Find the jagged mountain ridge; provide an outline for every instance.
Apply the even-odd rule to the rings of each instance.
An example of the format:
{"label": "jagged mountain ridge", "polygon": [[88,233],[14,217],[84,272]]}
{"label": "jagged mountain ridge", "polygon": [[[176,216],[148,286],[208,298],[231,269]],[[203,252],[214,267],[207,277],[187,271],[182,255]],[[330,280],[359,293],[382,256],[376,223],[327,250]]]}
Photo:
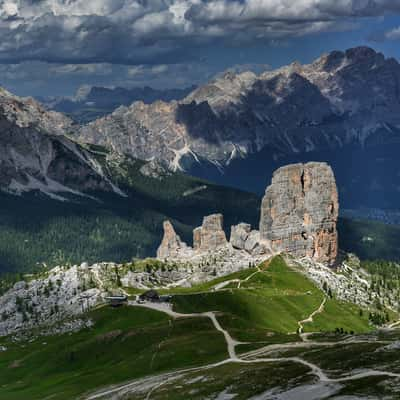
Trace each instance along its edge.
{"label": "jagged mountain ridge", "polygon": [[65,135],[72,129],[73,123],[69,118],[60,113],[45,110],[39,103],[30,98],[20,98],[1,88],[0,96],[0,187],[2,191],[14,194],[19,194],[36,190],[55,198],[62,199],[59,193],[68,193],[74,196],[81,196],[88,192],[94,191],[117,192],[119,196],[123,194],[111,181],[96,158],[95,153],[73,141]]}
{"label": "jagged mountain ridge", "polygon": [[181,99],[195,89],[195,86],[181,89],[156,89],[147,86],[143,87],[135,87],[130,89],[119,87],[112,88],[97,86],[82,85],[78,90],[75,96],[69,97],[38,98],[48,109],[64,113],[68,115],[75,121],[79,123],[87,123],[108,114],[113,112],[117,108],[122,105],[129,105],[135,101],[142,101],[147,104],[159,100],[168,101]]}
{"label": "jagged mountain ridge", "polygon": [[191,166],[201,161],[212,163],[223,169],[233,160],[260,151],[267,146],[271,148],[271,158],[276,159],[284,156],[323,149],[332,149],[355,143],[361,146],[397,140],[400,133],[400,65],[395,59],[387,58],[369,48],[359,47],[342,52],[336,51],[321,57],[309,65],[294,64],[272,71],[267,71],[259,75],[249,72],[237,74],[230,72],[195,90],[181,101],[164,102],[158,101],[148,105],[138,101],[127,107],[121,107],[112,114],[84,126],[79,132],[79,137],[84,141],[107,145],[119,151],[126,151],[142,159],[158,158],[163,160],[173,169],[190,170]]}

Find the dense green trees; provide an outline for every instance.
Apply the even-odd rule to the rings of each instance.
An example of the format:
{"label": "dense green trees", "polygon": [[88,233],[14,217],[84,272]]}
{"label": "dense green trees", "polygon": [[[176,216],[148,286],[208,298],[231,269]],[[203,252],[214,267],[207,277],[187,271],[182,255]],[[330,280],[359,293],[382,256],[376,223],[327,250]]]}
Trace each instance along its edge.
{"label": "dense green trees", "polygon": [[[185,240],[191,241],[192,229],[201,224],[203,216],[215,212],[222,212],[225,217],[227,231],[230,225],[242,221],[257,222],[259,213],[259,199],[255,195],[232,189],[219,187],[187,176],[176,174],[166,176],[162,179],[145,177],[132,167],[126,178],[118,177],[120,185],[128,196],[123,197],[113,194],[93,193],[97,200],[80,198],[67,202],[52,200],[42,195],[34,194],[18,197],[0,193],[0,273],[24,271],[36,271],[44,266],[48,267],[85,262],[91,263],[101,261],[128,262],[135,258],[154,256],[162,235],[162,221],[167,218],[172,220],[177,230]],[[187,192],[200,186],[206,188],[186,196]]]}

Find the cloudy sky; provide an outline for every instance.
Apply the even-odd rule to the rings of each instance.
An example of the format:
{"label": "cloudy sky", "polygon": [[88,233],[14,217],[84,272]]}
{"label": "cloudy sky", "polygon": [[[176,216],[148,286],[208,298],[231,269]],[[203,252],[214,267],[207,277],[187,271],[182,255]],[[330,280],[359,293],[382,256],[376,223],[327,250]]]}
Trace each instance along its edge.
{"label": "cloudy sky", "polygon": [[205,81],[217,73],[228,68],[261,70],[295,61],[308,62],[327,51],[361,45],[367,45],[400,59],[400,0],[0,0],[0,84],[21,95],[71,95],[81,84],[112,86],[126,86],[181,87]]}

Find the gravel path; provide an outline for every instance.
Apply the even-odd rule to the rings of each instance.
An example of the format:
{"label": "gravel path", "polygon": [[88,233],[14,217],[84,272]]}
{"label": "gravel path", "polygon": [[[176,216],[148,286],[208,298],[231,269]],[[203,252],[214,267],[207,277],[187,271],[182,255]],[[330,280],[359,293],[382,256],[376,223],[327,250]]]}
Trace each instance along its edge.
{"label": "gravel path", "polygon": [[[211,311],[202,313],[196,313],[184,314],[173,311],[171,304],[167,303],[155,303],[147,302],[140,304],[134,301],[129,301],[129,306],[142,307],[163,312],[175,319],[180,318],[209,318],[217,331],[221,332],[224,336],[226,342],[229,358],[216,363],[209,364],[204,366],[184,369],[177,371],[162,374],[138,379],[123,385],[116,385],[99,391],[87,397],[86,400],[106,399],[113,400],[119,400],[124,394],[131,393],[146,393],[145,399],[150,400],[152,394],[163,385],[177,380],[189,373],[203,371],[233,362],[246,364],[284,362],[293,362],[301,364],[309,368],[311,373],[317,377],[320,382],[331,383],[337,383],[360,379],[365,377],[382,376],[400,378],[400,374],[376,370],[367,370],[359,372],[350,373],[346,377],[334,379],[329,378],[320,367],[299,357],[262,357],[273,351],[284,350],[290,348],[300,348],[316,346],[328,346],[332,347],[341,344],[350,342],[346,340],[338,342],[320,342],[308,340],[307,335],[303,333],[303,324],[312,322],[314,316],[323,312],[326,300],[325,296],[320,306],[305,319],[298,322],[300,335],[302,339],[302,342],[269,345],[259,349],[245,353],[239,357],[235,349],[238,344],[246,344],[243,342],[239,342],[232,338],[228,331],[221,326],[216,316],[216,312]],[[238,282],[238,289],[242,281],[248,281],[252,276],[262,271],[259,269],[243,280],[233,280],[228,282]],[[362,343],[370,342],[367,340],[354,341]]]}

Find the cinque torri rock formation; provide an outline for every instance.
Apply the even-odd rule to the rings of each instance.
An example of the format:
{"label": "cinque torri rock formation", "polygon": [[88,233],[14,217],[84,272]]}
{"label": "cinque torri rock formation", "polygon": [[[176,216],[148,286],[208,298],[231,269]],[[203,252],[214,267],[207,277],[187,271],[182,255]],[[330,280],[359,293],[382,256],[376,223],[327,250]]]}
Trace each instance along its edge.
{"label": "cinque torri rock formation", "polygon": [[297,257],[309,257],[324,263],[332,264],[336,261],[338,237],[336,227],[339,206],[337,189],[332,169],[326,163],[309,163],[305,164],[295,164],[280,168],[274,173],[271,184],[266,190],[261,206],[260,237],[269,241],[274,252],[284,252]]}
{"label": "cinque torri rock formation", "polygon": [[157,253],[158,258],[164,260],[194,260],[205,254],[214,252],[221,248],[229,249],[229,255],[236,251],[258,259],[280,253],[285,253],[297,258],[308,258],[327,265],[333,265],[337,259],[338,247],[338,236],[336,227],[339,207],[338,194],[334,175],[330,166],[325,163],[313,162],[305,164],[293,164],[278,169],[273,175],[271,185],[267,187],[261,206],[261,213],[259,231],[251,229],[250,224],[242,223],[231,227],[230,242],[227,241],[223,227],[223,217],[220,213],[204,217],[202,226],[195,229],[193,233],[193,248],[182,242],[169,221],[164,222],[164,237]]}
{"label": "cinque torri rock formation", "polygon": [[163,226],[164,232],[164,236],[161,244],[157,252],[157,258],[162,259],[179,257],[180,254],[186,253],[191,254],[191,250],[187,245],[187,244],[180,239],[179,235],[177,235],[170,221],[164,221]]}

